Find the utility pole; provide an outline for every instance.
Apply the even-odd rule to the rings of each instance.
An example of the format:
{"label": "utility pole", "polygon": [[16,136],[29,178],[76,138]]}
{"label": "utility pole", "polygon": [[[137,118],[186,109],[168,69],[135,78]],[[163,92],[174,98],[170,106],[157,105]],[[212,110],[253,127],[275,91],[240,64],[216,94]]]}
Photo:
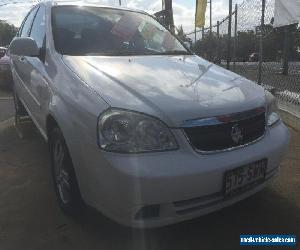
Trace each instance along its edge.
{"label": "utility pole", "polygon": [[158,12],[157,11],[154,15],[161,20],[164,24],[166,26],[172,30],[174,33],[175,31],[174,20],[173,15],[172,0],[162,0],[162,10]]}
{"label": "utility pole", "polygon": [[173,31],[175,31],[174,20],[173,15],[172,0],[162,0],[162,11],[155,13],[155,16],[159,18],[163,21],[163,23]]}
{"label": "utility pole", "polygon": [[119,0],[119,5],[121,6],[122,5],[121,0]]}
{"label": "utility pole", "polygon": [[175,30],[174,23],[173,13],[172,0],[164,0],[165,8],[164,8],[166,12],[167,19],[167,23],[170,29],[173,31]]}
{"label": "utility pole", "polygon": [[262,81],[262,73],[263,55],[263,44],[265,24],[265,1],[267,0],[262,0],[262,7],[261,24],[260,30],[259,51],[259,69],[258,80],[258,84],[261,85]]}
{"label": "utility pole", "polygon": [[236,58],[237,42],[237,29],[238,19],[237,21],[238,17],[238,6],[236,3],[235,8],[235,17],[234,32],[234,42],[233,57],[233,63],[234,63],[233,68],[234,72],[236,69]]}

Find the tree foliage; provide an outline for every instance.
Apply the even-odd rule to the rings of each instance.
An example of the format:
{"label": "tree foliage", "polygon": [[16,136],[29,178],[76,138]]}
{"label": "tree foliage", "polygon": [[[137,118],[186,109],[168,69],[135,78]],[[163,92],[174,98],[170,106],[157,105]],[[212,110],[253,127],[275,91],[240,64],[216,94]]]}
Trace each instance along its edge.
{"label": "tree foliage", "polygon": [[10,24],[9,25],[6,21],[0,20],[0,46],[5,46],[9,45],[11,41],[14,37],[16,34],[18,30],[14,25]]}
{"label": "tree foliage", "polygon": [[[228,42],[228,35],[220,35],[219,38],[215,32],[204,35],[203,39],[197,41],[194,47],[194,51],[199,55],[211,61],[218,59],[223,60],[227,60]],[[271,24],[264,25],[263,52],[264,61],[278,61],[282,59],[282,53],[284,44],[285,34],[284,28],[274,29]],[[241,31],[237,33],[236,42],[236,61],[248,61],[251,54],[259,52],[259,35],[260,31],[257,26],[256,30]],[[289,43],[289,56],[290,60],[300,60],[300,26],[298,29],[296,24],[288,27]],[[231,43],[232,58],[233,57],[234,43],[234,36]]]}

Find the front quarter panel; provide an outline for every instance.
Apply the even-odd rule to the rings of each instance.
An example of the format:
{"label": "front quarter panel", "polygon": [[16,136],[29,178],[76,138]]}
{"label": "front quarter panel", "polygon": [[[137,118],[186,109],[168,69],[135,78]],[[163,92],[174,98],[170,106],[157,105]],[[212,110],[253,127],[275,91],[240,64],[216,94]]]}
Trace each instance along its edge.
{"label": "front quarter panel", "polygon": [[62,60],[62,55],[58,54],[55,48],[52,31],[51,16],[52,2],[45,3],[47,12],[46,18],[48,23],[46,32],[47,42],[47,59],[46,66],[48,75],[51,80],[49,84],[49,102],[44,114],[45,131],[47,131],[46,124],[47,119],[50,115],[54,118],[63,134],[71,156],[77,177],[78,183],[84,200],[86,200],[86,188],[88,181],[85,176],[86,171],[84,161],[85,149],[87,144],[91,147],[97,148],[97,122],[100,114],[110,106],[81,79],[64,64]]}
{"label": "front quarter panel", "polygon": [[84,155],[86,144],[93,147],[97,147],[97,122],[100,114],[109,107],[107,103],[95,92],[94,92],[70,70],[60,60],[59,65],[59,72],[54,79],[52,91],[53,95],[52,99],[49,105],[49,113],[57,122],[63,134],[69,149],[81,191],[84,199],[86,189],[84,184],[89,181],[85,179],[85,169],[83,169],[84,163]]}

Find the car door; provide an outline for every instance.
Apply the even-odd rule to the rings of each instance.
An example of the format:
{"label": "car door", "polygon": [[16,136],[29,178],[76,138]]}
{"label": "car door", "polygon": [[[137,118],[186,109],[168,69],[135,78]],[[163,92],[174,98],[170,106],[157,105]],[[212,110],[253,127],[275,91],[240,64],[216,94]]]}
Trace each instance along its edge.
{"label": "car door", "polygon": [[[15,75],[14,80],[15,84],[15,88],[20,98],[28,109],[31,109],[30,102],[31,98],[32,99],[29,88],[30,86],[30,78],[29,80],[30,72],[30,67],[27,62],[26,57],[13,55],[11,58],[12,58],[14,74]],[[28,37],[32,26],[32,24],[38,8],[37,7],[33,9],[32,9],[24,20],[20,30],[18,34],[18,37]]]}
{"label": "car door", "polygon": [[29,75],[30,83],[29,81],[32,100],[31,101],[32,115],[40,127],[43,128],[45,127],[45,116],[49,101],[50,92],[48,82],[50,81],[49,76],[47,72],[46,51],[46,10],[44,5],[41,5],[38,10],[32,25],[31,31],[29,36],[35,40],[40,51],[40,57],[30,57],[26,58],[28,64],[30,68],[30,77]]}

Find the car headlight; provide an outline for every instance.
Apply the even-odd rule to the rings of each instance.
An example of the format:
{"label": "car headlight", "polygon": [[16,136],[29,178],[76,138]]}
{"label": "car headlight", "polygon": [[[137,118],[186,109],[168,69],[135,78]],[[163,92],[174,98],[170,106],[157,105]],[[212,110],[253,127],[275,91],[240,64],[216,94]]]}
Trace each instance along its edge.
{"label": "car headlight", "polygon": [[280,117],[278,113],[278,107],[276,99],[270,92],[266,91],[267,109],[267,124],[268,126],[272,126],[278,122],[280,121]]}
{"label": "car headlight", "polygon": [[122,153],[136,153],[156,151],[165,151],[178,149],[178,146],[173,135],[167,126],[158,119],[136,112],[118,109],[109,109],[99,117],[98,126],[98,139],[99,145],[103,150]]}

